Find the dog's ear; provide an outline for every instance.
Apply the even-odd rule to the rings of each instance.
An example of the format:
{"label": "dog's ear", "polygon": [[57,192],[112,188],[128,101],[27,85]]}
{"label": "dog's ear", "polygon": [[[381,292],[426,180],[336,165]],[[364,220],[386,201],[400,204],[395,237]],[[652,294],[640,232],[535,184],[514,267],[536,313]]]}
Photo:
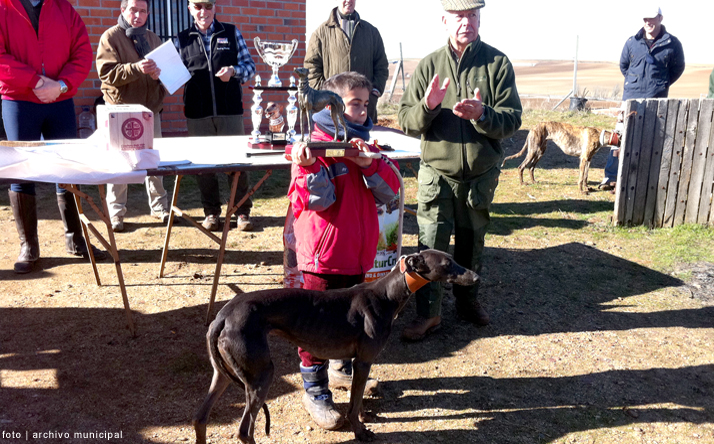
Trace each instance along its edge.
{"label": "dog's ear", "polygon": [[426,271],[427,267],[424,259],[419,253],[407,256],[405,261],[407,265],[407,270],[410,271],[417,272],[417,273]]}

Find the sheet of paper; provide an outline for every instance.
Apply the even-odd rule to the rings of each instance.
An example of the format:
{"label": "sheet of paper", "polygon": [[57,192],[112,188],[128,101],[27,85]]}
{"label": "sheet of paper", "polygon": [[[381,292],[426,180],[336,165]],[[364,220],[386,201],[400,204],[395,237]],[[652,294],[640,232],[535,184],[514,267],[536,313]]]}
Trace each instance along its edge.
{"label": "sheet of paper", "polygon": [[159,78],[166,88],[170,95],[172,94],[187,82],[191,77],[189,72],[184,65],[172,41],[169,40],[145,56],[146,58],[154,61],[161,71]]}

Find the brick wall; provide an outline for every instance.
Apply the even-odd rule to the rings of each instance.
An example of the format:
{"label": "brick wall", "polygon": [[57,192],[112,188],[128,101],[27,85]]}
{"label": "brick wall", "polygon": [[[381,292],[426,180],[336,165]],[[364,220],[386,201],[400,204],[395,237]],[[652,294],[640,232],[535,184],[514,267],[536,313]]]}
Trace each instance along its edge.
{"label": "brick wall", "polygon": [[[284,41],[298,40],[300,45],[288,64],[280,69],[281,79],[286,86],[293,67],[302,66],[306,47],[305,37],[306,27],[306,0],[261,1],[257,0],[217,0],[216,9],[216,18],[220,21],[235,24],[243,35],[250,50],[259,75],[264,79],[264,86],[272,70],[261,60],[254,47],[253,38],[257,36],[263,40]],[[100,37],[104,31],[117,23],[117,18],[120,12],[120,0],[70,0],[86,24],[95,55]],[[166,97],[162,117],[162,130],[167,135],[184,134],[186,129],[182,98],[183,88]],[[76,112],[80,112],[83,105],[91,106],[101,93],[100,89],[101,83],[98,78],[95,65],[75,97]],[[252,96],[248,83],[243,85],[246,132],[250,132],[252,128],[249,118]],[[268,101],[286,101],[288,96],[263,94],[263,108]]]}

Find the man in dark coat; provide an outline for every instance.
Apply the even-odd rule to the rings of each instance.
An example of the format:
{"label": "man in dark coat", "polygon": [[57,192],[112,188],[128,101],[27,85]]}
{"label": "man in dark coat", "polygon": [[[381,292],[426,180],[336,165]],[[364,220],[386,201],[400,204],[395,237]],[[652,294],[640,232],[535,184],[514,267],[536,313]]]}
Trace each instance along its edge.
{"label": "man in dark coat", "polygon": [[[667,98],[670,86],[679,79],[685,68],[685,59],[681,43],[676,37],[667,32],[662,24],[663,16],[660,7],[642,10],[644,26],[633,36],[628,39],[623,49],[620,60],[620,68],[624,78],[623,102],[629,99]],[[618,165],[617,154],[620,150],[614,149],[610,151],[605,170],[605,176],[600,186],[601,189],[614,189],[617,179]]]}

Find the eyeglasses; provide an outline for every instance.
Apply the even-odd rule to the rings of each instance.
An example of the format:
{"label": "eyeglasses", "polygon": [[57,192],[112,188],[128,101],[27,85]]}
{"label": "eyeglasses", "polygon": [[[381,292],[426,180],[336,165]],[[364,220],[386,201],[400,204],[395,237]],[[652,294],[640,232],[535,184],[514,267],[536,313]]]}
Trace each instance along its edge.
{"label": "eyeglasses", "polygon": [[191,3],[194,8],[199,11],[204,8],[207,10],[212,10],[214,6],[214,4],[212,3]]}

